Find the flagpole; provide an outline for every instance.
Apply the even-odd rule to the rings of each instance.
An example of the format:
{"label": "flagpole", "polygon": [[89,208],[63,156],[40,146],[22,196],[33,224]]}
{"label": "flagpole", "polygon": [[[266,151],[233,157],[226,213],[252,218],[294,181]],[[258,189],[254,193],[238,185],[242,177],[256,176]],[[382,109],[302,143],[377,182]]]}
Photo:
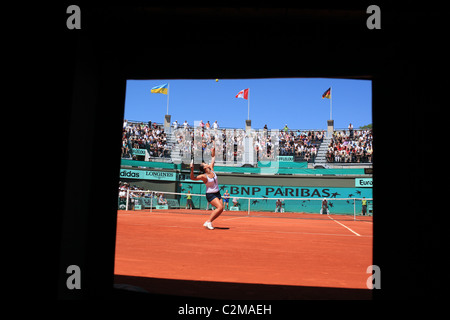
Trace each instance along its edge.
{"label": "flagpole", "polygon": [[332,95],[333,97],[332,93],[332,89],[331,88],[333,87],[330,87],[330,120],[332,120]]}
{"label": "flagpole", "polygon": [[167,102],[167,111],[166,115],[170,114],[168,113],[169,107],[169,102],[170,88],[170,83],[168,83],[168,87]]}
{"label": "flagpole", "polygon": [[249,109],[250,95],[250,90],[248,87],[248,121],[249,119]]}

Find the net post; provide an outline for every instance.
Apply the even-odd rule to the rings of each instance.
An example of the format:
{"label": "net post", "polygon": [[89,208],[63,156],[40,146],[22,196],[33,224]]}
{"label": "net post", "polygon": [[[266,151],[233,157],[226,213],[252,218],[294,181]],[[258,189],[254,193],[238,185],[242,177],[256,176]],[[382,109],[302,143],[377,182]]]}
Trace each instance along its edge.
{"label": "net post", "polygon": [[153,199],[153,190],[150,195],[151,195],[150,202],[151,202],[150,207],[150,212],[152,213]]}
{"label": "net post", "polygon": [[127,189],[127,193],[126,204],[126,211],[128,211],[129,205],[129,189]]}
{"label": "net post", "polygon": [[354,199],[354,221],[356,221],[356,199]]}
{"label": "net post", "polygon": [[248,216],[250,216],[250,198],[248,198]]}

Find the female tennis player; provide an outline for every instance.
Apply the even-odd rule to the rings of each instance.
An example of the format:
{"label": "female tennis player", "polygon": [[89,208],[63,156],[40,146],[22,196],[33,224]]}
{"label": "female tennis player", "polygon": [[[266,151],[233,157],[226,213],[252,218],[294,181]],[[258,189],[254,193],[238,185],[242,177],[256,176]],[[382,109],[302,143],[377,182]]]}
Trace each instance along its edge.
{"label": "female tennis player", "polygon": [[194,165],[192,159],[190,166],[190,180],[201,180],[205,183],[206,187],[206,197],[208,202],[215,207],[208,220],[202,225],[208,229],[213,230],[212,222],[219,217],[223,210],[223,201],[219,190],[217,176],[213,170],[215,161],[215,143],[213,139],[213,146],[211,150],[211,155],[212,157],[211,162],[209,165],[203,162],[200,165],[199,169],[203,174],[197,175],[199,176],[194,176]]}

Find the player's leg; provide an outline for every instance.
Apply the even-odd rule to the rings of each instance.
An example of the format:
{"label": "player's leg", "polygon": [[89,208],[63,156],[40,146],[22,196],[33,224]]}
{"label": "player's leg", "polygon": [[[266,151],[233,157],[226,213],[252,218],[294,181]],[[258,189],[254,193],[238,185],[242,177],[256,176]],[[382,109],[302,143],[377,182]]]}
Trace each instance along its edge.
{"label": "player's leg", "polygon": [[222,213],[223,209],[223,200],[218,198],[216,195],[211,195],[207,194],[207,199],[211,205],[215,207],[215,208],[211,214],[209,219],[205,222],[203,226],[211,230],[215,229],[212,225],[212,221],[213,221]]}
{"label": "player's leg", "polygon": [[215,198],[210,202],[216,209],[211,213],[209,220],[211,222],[215,220],[216,218],[220,216],[220,215],[223,211],[223,199]]}

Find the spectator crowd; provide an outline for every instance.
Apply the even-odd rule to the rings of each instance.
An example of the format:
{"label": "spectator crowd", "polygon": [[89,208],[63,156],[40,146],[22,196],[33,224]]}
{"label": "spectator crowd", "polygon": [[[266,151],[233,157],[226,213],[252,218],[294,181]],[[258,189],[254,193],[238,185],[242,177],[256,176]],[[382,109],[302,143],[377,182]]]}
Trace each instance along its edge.
{"label": "spectator crowd", "polygon": [[325,134],[324,130],[320,131],[308,130],[310,131],[290,130],[288,128],[286,124],[282,131],[281,130],[279,136],[279,140],[280,156],[294,156],[298,160],[302,160],[310,162],[314,162],[317,155],[318,147],[323,141]]}
{"label": "spectator crowd", "polygon": [[[274,155],[285,156],[293,156],[296,160],[314,162],[317,155],[318,149],[325,136],[325,130],[290,130],[286,124],[282,130],[269,130],[265,124],[264,129],[253,130],[248,133],[242,129],[220,129],[217,120],[213,123],[200,121],[192,128],[187,121],[179,125],[176,120],[171,126],[176,142],[173,150],[169,147],[167,134],[164,130],[163,125],[152,122],[144,123],[124,120],[123,124],[122,147],[122,158],[136,159],[135,149],[146,149],[151,158],[159,158],[170,157],[175,154],[182,158],[190,159],[193,152],[196,158],[200,157],[205,160],[210,157],[210,144],[215,140],[216,157],[221,154],[223,161],[241,162],[243,157],[245,138],[249,136],[253,139],[253,145],[258,161],[265,161],[276,160]],[[335,131],[328,147],[326,157],[328,163],[341,162],[372,162],[373,152],[372,144],[373,140],[372,130],[354,130],[350,123],[349,130],[339,130]],[[278,145],[278,150],[273,149]]]}
{"label": "spectator crowd", "polygon": [[142,123],[130,123],[125,119],[123,123],[122,146],[122,158],[129,158],[136,159],[136,155],[134,154],[133,149],[146,149],[151,157],[160,157],[169,156],[167,148],[167,136],[162,125],[159,125],[150,121],[146,124]]}
{"label": "spectator crowd", "polygon": [[373,154],[373,145],[372,147],[373,139],[372,130],[343,130],[341,131],[335,131],[328,147],[328,151],[326,155],[328,163],[363,163],[372,162]]}
{"label": "spectator crowd", "polygon": [[134,209],[135,204],[137,204],[136,200],[141,198],[148,199],[153,199],[154,205],[159,204],[157,205],[168,204],[163,192],[142,192],[147,191],[140,187],[130,184],[126,182],[119,181],[118,195],[119,197],[119,207],[121,202],[125,205],[127,200],[127,192],[128,194],[128,204],[130,209]]}

